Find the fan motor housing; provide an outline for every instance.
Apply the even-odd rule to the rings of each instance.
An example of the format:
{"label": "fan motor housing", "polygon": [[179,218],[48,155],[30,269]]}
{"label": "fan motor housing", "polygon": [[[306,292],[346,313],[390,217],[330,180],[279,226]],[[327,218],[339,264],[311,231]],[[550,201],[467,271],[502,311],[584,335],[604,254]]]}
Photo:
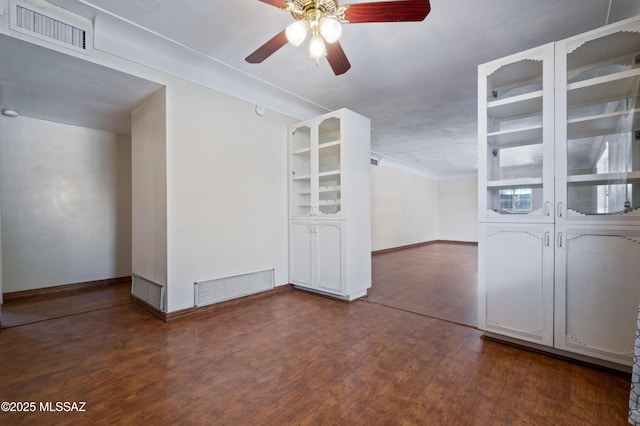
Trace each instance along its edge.
{"label": "fan motor housing", "polygon": [[290,14],[297,20],[307,19],[311,15],[317,15],[318,11],[323,16],[336,16],[338,13],[338,5],[336,0],[295,0],[290,3],[294,6]]}

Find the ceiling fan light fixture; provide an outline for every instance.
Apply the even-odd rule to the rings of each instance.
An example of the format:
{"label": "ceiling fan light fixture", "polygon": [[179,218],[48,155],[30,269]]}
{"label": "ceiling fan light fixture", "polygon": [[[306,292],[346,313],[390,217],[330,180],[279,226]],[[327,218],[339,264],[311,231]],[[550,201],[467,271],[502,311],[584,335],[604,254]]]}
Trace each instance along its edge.
{"label": "ceiling fan light fixture", "polygon": [[342,75],[350,69],[351,65],[339,41],[342,31],[342,24],[362,23],[397,22],[422,22],[431,11],[430,0],[390,0],[380,1],[356,0],[356,3],[339,6],[337,0],[259,0],[259,1],[276,7],[291,14],[295,21],[266,42],[255,51],[245,58],[246,62],[254,64],[261,63],[289,42],[295,46],[300,46],[305,39],[308,32],[310,35],[309,56],[319,64],[319,58],[325,57],[335,75]]}
{"label": "ceiling fan light fixture", "polygon": [[305,39],[309,29],[309,25],[307,21],[303,20],[298,20],[286,27],[285,33],[286,37],[290,44],[296,47],[300,46]]}
{"label": "ceiling fan light fixture", "polygon": [[320,33],[326,42],[331,44],[338,41],[342,33],[342,27],[339,21],[335,19],[327,17],[323,17],[319,23],[319,29]]}
{"label": "ceiling fan light fixture", "polygon": [[317,60],[322,57],[326,56],[327,53],[325,44],[323,38],[317,33],[313,35],[309,45],[309,51],[310,57]]}

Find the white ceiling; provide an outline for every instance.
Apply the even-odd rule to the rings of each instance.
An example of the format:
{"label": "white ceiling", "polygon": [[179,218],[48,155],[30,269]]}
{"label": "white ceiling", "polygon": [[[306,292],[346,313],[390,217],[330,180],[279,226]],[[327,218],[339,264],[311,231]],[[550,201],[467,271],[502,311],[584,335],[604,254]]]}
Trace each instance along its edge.
{"label": "white ceiling", "polygon": [[141,101],[161,87],[160,85],[137,77],[66,55],[0,34],[0,107],[14,110],[25,116],[92,128],[128,134],[131,126],[130,113]]}
{"label": "white ceiling", "polygon": [[[247,64],[244,58],[291,22],[291,15],[257,0],[49,0],[60,6],[91,19],[101,14],[115,16],[161,35],[331,110],[346,107],[371,118],[373,129],[372,150],[423,168],[441,176],[471,173],[477,168],[476,109],[477,65],[509,54],[574,35],[613,22],[640,14],[640,0],[431,0],[432,11],[422,23],[385,23],[344,25],[341,43],[353,67],[345,74],[336,78],[325,60],[316,66],[303,47],[297,48],[287,45],[261,64]],[[367,2],[362,0],[345,0],[343,4]],[[0,51],[7,47],[0,43]]]}

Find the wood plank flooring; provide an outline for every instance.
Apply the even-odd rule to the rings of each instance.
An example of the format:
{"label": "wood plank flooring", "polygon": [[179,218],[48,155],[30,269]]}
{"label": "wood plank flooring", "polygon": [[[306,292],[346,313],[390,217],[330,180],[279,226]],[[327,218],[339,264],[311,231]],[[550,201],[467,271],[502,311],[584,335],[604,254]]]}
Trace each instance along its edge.
{"label": "wood plank flooring", "polygon": [[68,291],[58,293],[27,297],[6,302],[2,307],[2,327],[6,328],[48,320],[76,314],[128,304],[130,295],[131,282],[120,283],[94,287],[87,289]]}
{"label": "wood plank flooring", "polygon": [[0,413],[0,424],[21,425],[77,424],[338,425],[626,425],[629,376],[598,370],[483,339],[478,330],[378,304],[361,301],[349,304],[293,289],[273,296],[237,304],[214,313],[180,319],[166,324],[132,304],[118,306],[0,330],[0,401],[86,401],[86,412]]}
{"label": "wood plank flooring", "polygon": [[471,326],[477,326],[477,245],[472,245],[441,242],[432,244],[372,255],[372,287],[368,293],[367,301],[410,311]]}

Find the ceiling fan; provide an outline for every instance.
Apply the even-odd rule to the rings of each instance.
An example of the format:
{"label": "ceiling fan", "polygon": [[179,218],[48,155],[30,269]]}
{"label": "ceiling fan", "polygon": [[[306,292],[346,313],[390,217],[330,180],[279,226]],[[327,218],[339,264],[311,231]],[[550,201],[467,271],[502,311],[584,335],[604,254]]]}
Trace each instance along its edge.
{"label": "ceiling fan", "polygon": [[291,13],[295,21],[244,59],[250,63],[261,63],[288,42],[297,47],[303,42],[308,33],[312,33],[309,48],[310,57],[318,62],[320,58],[326,56],[329,63],[336,76],[347,72],[351,66],[338,40],[341,34],[341,23],[397,22],[416,21],[423,21],[431,10],[429,0],[404,0],[373,2],[350,4],[339,6],[337,0],[258,0]]}

